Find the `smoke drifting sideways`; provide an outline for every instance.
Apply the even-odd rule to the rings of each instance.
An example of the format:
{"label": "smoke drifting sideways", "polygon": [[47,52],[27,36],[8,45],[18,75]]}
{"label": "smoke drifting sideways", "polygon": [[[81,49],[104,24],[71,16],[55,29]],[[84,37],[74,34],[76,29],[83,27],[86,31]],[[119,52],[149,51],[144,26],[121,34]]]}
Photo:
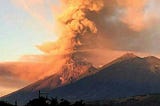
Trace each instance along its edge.
{"label": "smoke drifting sideways", "polygon": [[[124,52],[128,51],[149,53],[153,54],[158,52],[159,48],[155,48],[155,45],[157,45],[160,38],[158,35],[160,33],[157,28],[160,21],[160,16],[156,14],[160,9],[158,11],[158,6],[154,7],[157,2],[158,1],[152,0],[98,0],[98,1],[92,0],[62,0],[63,7],[61,8],[62,12],[58,18],[59,25],[57,25],[61,33],[58,41],[45,44],[38,48],[47,53],[56,54],[66,54],[75,52],[80,55],[75,57],[81,57],[81,59],[89,59],[87,60],[94,64],[95,61],[89,61],[101,56],[103,57],[95,64],[102,63],[104,54],[109,55],[110,51]],[[153,41],[155,42],[153,45]],[[157,10],[157,12],[154,11]]]}
{"label": "smoke drifting sideways", "polygon": [[[106,58],[112,56],[113,51],[116,56],[129,51],[155,54],[160,52],[160,47],[155,46],[158,45],[160,39],[159,34],[160,17],[158,14],[160,11],[158,4],[159,4],[157,0],[61,0],[61,6],[57,9],[53,11],[56,11],[57,23],[55,28],[51,31],[58,30],[59,37],[57,41],[53,42],[48,42],[41,45],[37,46],[39,49],[45,53],[45,57],[43,61],[50,63],[50,66],[55,68],[51,72],[59,71],[65,64],[70,64],[72,68],[74,64],[79,63],[86,61],[95,65],[105,64],[108,58]],[[36,2],[37,3],[42,5],[46,2],[43,0],[29,0],[27,4],[32,4],[32,6],[37,6]],[[47,23],[41,18],[37,17],[37,15],[31,15],[38,18],[44,23]],[[25,4],[25,10],[32,11],[30,8],[26,8]],[[22,1],[27,2],[22,0],[15,0],[18,1]],[[33,14],[33,11],[28,13]]]}

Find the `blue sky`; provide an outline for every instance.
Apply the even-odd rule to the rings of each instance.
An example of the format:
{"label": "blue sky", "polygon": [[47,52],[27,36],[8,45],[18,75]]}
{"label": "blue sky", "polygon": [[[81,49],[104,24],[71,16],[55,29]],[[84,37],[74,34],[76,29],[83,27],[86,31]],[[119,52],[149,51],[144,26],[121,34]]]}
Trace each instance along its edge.
{"label": "blue sky", "polygon": [[[46,28],[37,18],[30,15],[29,13],[19,6],[17,6],[11,1],[15,1],[13,0],[1,0],[0,3],[0,50],[1,54],[0,57],[0,61],[13,61],[17,60],[20,56],[28,54],[37,54],[41,53],[36,47],[36,45],[40,44],[49,40],[50,41],[54,40],[55,38],[55,34]],[[46,5],[46,10],[45,17],[48,22],[52,22],[54,25],[54,20],[52,14],[51,16],[52,11],[49,11],[49,10]],[[34,11],[35,13],[38,11]]]}

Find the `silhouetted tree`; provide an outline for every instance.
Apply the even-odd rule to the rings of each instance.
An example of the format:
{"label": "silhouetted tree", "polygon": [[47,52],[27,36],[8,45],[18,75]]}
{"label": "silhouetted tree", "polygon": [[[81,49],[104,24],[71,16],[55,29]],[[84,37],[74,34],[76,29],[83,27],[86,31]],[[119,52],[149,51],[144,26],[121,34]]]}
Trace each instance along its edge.
{"label": "silhouetted tree", "polygon": [[57,98],[52,98],[50,102],[51,102],[50,106],[58,106],[59,104]]}
{"label": "silhouetted tree", "polygon": [[15,101],[15,105],[13,106],[17,106],[17,101]]}
{"label": "silhouetted tree", "polygon": [[[23,106],[85,106],[85,102],[84,104],[82,100],[81,101],[77,101],[73,104],[70,104],[72,103],[64,99],[59,100],[56,98],[50,98],[52,99],[46,98],[41,96],[41,98],[39,95],[39,97],[30,101],[25,105]],[[8,103],[3,101],[0,101],[0,106],[17,106],[17,101],[15,101],[14,105]]]}
{"label": "silhouetted tree", "polygon": [[72,105],[75,106],[85,106],[85,103],[83,103],[83,100],[79,100],[81,101],[77,101]]}
{"label": "silhouetted tree", "polygon": [[47,99],[42,97],[41,97],[37,99],[35,99],[26,104],[26,106],[49,106],[48,102],[47,104]]}
{"label": "silhouetted tree", "polygon": [[15,106],[13,105],[3,101],[0,101],[0,106]]}
{"label": "silhouetted tree", "polygon": [[61,103],[60,101],[59,106],[71,106],[71,103],[69,101],[62,99],[61,98]]}

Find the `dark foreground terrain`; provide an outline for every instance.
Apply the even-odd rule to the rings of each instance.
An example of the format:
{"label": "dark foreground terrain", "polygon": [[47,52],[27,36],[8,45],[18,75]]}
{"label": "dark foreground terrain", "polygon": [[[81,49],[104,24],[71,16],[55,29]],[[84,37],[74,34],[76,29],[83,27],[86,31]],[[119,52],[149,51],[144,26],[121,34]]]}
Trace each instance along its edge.
{"label": "dark foreground terrain", "polygon": [[123,98],[108,100],[98,101],[88,102],[86,106],[160,106],[160,94],[152,94],[148,95],[134,96],[133,97]]}
{"label": "dark foreground terrain", "polygon": [[[40,98],[36,98],[34,99],[29,101],[27,104],[23,105],[24,106],[85,106],[85,104],[82,100],[74,102],[71,102],[64,99],[51,98],[49,99],[50,98],[38,97]],[[1,101],[0,102],[0,106],[20,106],[22,105],[18,105],[18,101],[15,101],[15,104],[11,104],[7,102]]]}
{"label": "dark foreground terrain", "polygon": [[[87,102],[80,100],[81,101],[72,102],[62,99],[52,98],[50,99],[42,97],[37,98],[30,101],[25,105],[23,106],[160,106],[160,94],[151,94],[147,95],[143,95],[130,97],[124,98],[115,99],[109,100],[105,100],[93,101]],[[0,101],[0,106],[19,106],[18,103],[18,101],[15,101],[15,104],[10,104],[6,102]]]}

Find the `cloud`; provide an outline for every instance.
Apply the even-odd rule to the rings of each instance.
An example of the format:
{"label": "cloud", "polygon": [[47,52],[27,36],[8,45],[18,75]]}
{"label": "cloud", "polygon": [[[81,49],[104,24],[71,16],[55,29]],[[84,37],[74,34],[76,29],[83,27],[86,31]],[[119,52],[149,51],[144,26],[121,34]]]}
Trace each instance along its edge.
{"label": "cloud", "polygon": [[26,84],[27,84],[27,82],[19,79],[15,74],[12,74],[14,73],[10,70],[8,69],[10,68],[5,68],[4,65],[0,64],[0,84],[1,82],[0,87],[7,88],[11,88],[15,89],[23,86]]}
{"label": "cloud", "polygon": [[136,31],[140,31],[146,27],[145,25],[144,8],[146,4],[147,0],[117,0],[118,2],[119,7],[125,10],[122,10],[122,14],[121,18],[122,22],[127,23],[130,28]]}
{"label": "cloud", "polygon": [[[84,1],[79,0],[75,2],[72,1],[74,0],[60,0],[62,1],[62,5],[66,5],[60,9],[60,7],[56,6],[59,9],[55,9],[56,15],[59,13],[62,13],[60,17],[60,21],[64,23],[67,19],[68,20],[67,16],[72,16],[72,18],[78,17],[79,18],[83,18],[84,15],[86,15],[86,18],[93,22],[91,23],[88,23],[89,27],[94,27],[93,23],[95,26],[92,30],[96,31],[96,29],[99,33],[97,35],[101,36],[104,45],[98,44],[99,45],[107,47],[109,46],[114,49],[116,48],[124,50],[129,50],[147,52],[160,52],[159,49],[154,47],[158,43],[159,35],[158,37],[159,31],[158,26],[160,22],[160,17],[158,13],[160,12],[159,5],[159,1],[155,0],[102,0],[94,1],[90,0]],[[61,30],[66,29],[78,30],[82,30],[83,24],[88,22],[83,21],[83,23],[81,24],[77,24],[78,19],[74,19],[67,27],[69,28],[64,27],[60,27],[56,24],[57,27],[53,28],[52,26],[54,26],[52,22],[49,22],[46,16],[47,10],[52,11],[53,7],[55,7],[55,5],[51,0],[27,0],[29,1],[23,0],[12,0],[12,2],[22,8],[32,16],[39,20],[39,22],[43,23],[46,28],[51,30],[50,31],[61,29]],[[87,8],[90,12],[85,12],[85,14],[79,9],[78,11],[74,11],[80,6],[83,8]],[[50,44],[51,46],[47,45],[50,49],[53,49],[58,47],[57,45],[50,48],[53,44]],[[100,10],[98,14],[93,12],[93,10]],[[142,45],[137,45],[141,42],[145,43]],[[50,13],[52,17],[54,13]],[[72,26],[79,26],[73,28]],[[39,46],[40,50],[42,47]],[[157,42],[153,44],[152,42]],[[65,11],[63,14],[63,10]],[[46,48],[45,46],[45,50],[46,52]],[[117,46],[120,45],[120,47]],[[93,39],[95,38],[90,38]],[[44,50],[44,45],[43,47]]]}
{"label": "cloud", "polygon": [[155,46],[158,45],[159,35],[159,29],[158,27],[160,22],[160,18],[158,14],[159,10],[158,6],[155,4],[160,5],[154,0],[116,0],[105,0],[105,4],[104,8],[100,11],[98,15],[97,15],[93,13],[88,14],[88,17],[95,22],[96,27],[97,25],[98,32],[97,36],[98,34],[100,40],[96,40],[94,44],[99,43],[97,44],[101,47],[108,48],[116,50],[131,51],[143,52],[156,53],[160,52],[160,48]]}
{"label": "cloud", "polygon": [[7,80],[11,79],[10,80],[13,78],[14,80],[15,78],[20,81],[29,82],[27,81],[32,82],[33,82],[37,80],[41,79],[52,74],[54,74],[54,70],[51,70],[50,66],[51,65],[46,63],[48,62],[24,62],[20,61],[22,62],[12,62],[0,64],[0,73],[2,73],[4,74],[1,74],[1,78],[4,79],[9,79]]}
{"label": "cloud", "polygon": [[[159,34],[160,33],[159,29],[160,17],[158,13],[160,12],[159,5],[159,1],[155,0],[97,0],[99,1],[91,0],[76,0],[78,1],[70,0],[61,0],[61,5],[55,7],[57,8],[53,11],[57,14],[51,13],[49,14],[52,16],[58,17],[58,21],[55,26],[56,33],[59,32],[59,40],[55,42],[48,42],[41,45],[37,46],[40,50],[48,54],[54,58],[58,55],[62,55],[67,54],[70,52],[75,52],[75,48],[77,52],[87,51],[90,50],[90,55],[92,55],[92,50],[99,49],[104,49],[105,51],[109,49],[113,50],[124,51],[147,52],[155,54],[160,52],[160,48],[156,46],[159,42],[160,39]],[[47,29],[52,29],[49,31],[53,31],[53,23],[48,21],[46,14],[48,10],[51,11],[55,5],[51,0],[27,0],[29,1],[23,0],[12,0],[12,2],[20,7],[44,24]],[[86,58],[86,55],[82,55],[81,57]],[[97,55],[94,56],[97,57]]]}
{"label": "cloud", "polygon": [[[63,65],[68,58],[67,56],[70,55],[73,59],[73,54],[81,60],[89,60],[88,56],[94,58],[90,59],[93,64],[97,64],[93,59],[98,58],[98,59],[103,61],[105,57],[104,53],[106,54],[106,58],[109,55],[110,51],[120,51],[125,52],[129,51],[147,53],[151,53],[156,54],[160,52],[160,47],[156,47],[159,43],[160,38],[159,34],[160,34],[159,28],[160,24],[160,17],[158,14],[160,10],[159,7],[159,2],[156,0],[96,0],[98,1],[92,0],[62,0],[61,9],[55,9],[57,10],[56,14],[58,18],[56,26],[56,32],[60,32],[59,39],[55,42],[48,42],[41,45],[37,46],[39,49],[45,53],[45,57],[44,61],[49,61],[51,66],[58,70],[57,68]],[[32,16],[36,18],[45,25],[47,29],[51,29],[53,31],[52,27],[51,27],[53,23],[48,22],[46,17],[46,7],[50,10],[53,4],[50,4],[49,7],[45,6],[52,2],[49,0],[46,1],[42,0],[27,0],[29,1],[21,0],[13,0],[14,3],[22,8]],[[33,76],[29,71],[25,70],[28,74],[28,77],[32,79],[37,75],[43,77],[50,74],[55,72],[55,70],[47,68],[47,73],[43,73],[44,66],[35,70],[35,74]],[[22,73],[15,70],[15,74]],[[22,75],[24,74],[20,74],[21,78],[26,77]],[[51,12],[51,17],[53,14]],[[56,64],[53,62],[56,61]]]}

